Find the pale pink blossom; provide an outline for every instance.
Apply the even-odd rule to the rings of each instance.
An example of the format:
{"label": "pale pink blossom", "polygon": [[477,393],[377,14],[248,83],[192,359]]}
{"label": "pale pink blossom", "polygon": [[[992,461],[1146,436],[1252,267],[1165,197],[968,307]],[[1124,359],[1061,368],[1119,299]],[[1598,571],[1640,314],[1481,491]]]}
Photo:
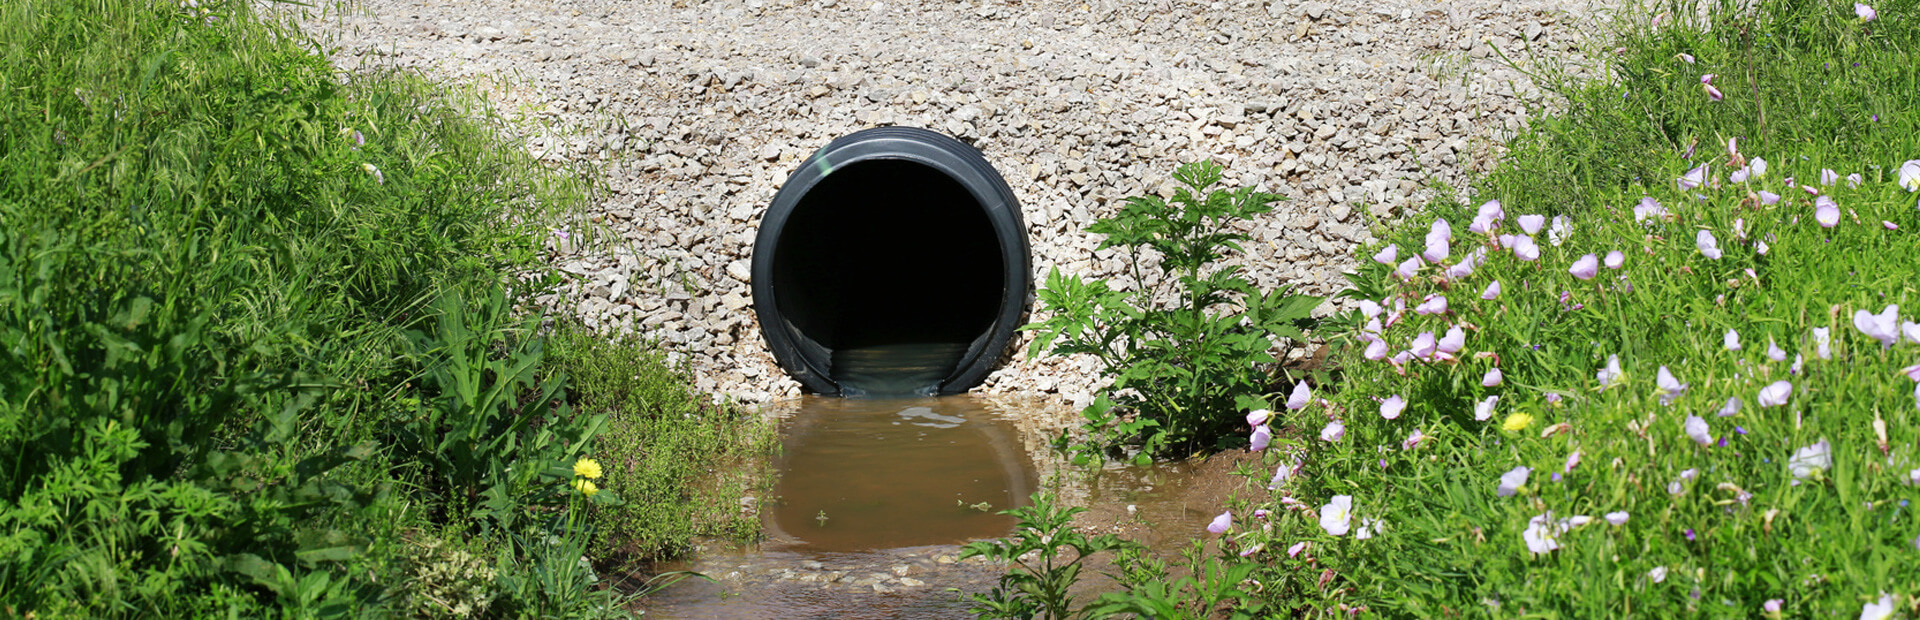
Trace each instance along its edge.
{"label": "pale pink blossom", "polygon": [[1421,430],[1415,429],[1403,442],[1403,450],[1410,450],[1416,447],[1421,443],[1429,438]]}
{"label": "pale pink blossom", "polygon": [[1552,521],[1551,514],[1543,514],[1530,518],[1528,527],[1523,531],[1523,538],[1530,552],[1537,554],[1544,554],[1560,548],[1557,539],[1560,532],[1560,526]]}
{"label": "pale pink blossom", "polygon": [[1838,181],[1840,177],[1838,173],[1831,169],[1822,169],[1819,174],[1819,185],[1828,186],[1832,185]]}
{"label": "pale pink blossom", "polygon": [[1823,228],[1832,228],[1839,222],[1840,212],[1836,202],[1829,197],[1824,195],[1815,198],[1815,219]]}
{"label": "pale pink blossom", "polygon": [[1549,226],[1548,235],[1550,243],[1554,246],[1559,247],[1569,237],[1572,231],[1572,227],[1571,220],[1564,216],[1554,216]]}
{"label": "pale pink blossom", "polygon": [[1856,14],[1861,22],[1871,22],[1877,18],[1877,13],[1871,6],[1861,3],[1856,3],[1853,5]]}
{"label": "pale pink blossom", "polygon": [[1707,174],[1707,165],[1704,164],[1691,169],[1676,180],[1676,184],[1680,190],[1684,191],[1693,189],[1701,186],[1706,182]]}
{"label": "pale pink blossom", "polygon": [[1428,331],[1419,333],[1411,343],[1409,350],[1413,356],[1423,359],[1431,359],[1437,350],[1437,339],[1431,331]]}
{"label": "pale pink blossom", "polygon": [[1496,493],[1498,497],[1506,497],[1514,495],[1521,487],[1525,485],[1530,475],[1531,469],[1524,466],[1518,466],[1499,477]]}
{"label": "pale pink blossom", "polygon": [[1323,429],[1320,434],[1321,439],[1328,442],[1338,442],[1345,434],[1345,425],[1337,420],[1329,422]]}
{"label": "pale pink blossom", "polygon": [[1414,278],[1423,265],[1419,257],[1410,257],[1399,264],[1393,272],[1394,275],[1402,280],[1410,280]]}
{"label": "pale pink blossom", "polygon": [[1778,347],[1773,338],[1770,335],[1768,344],[1767,355],[1772,361],[1784,361],[1786,357],[1785,351]]}
{"label": "pale pink blossom", "polygon": [[1711,232],[1706,230],[1699,230],[1696,236],[1696,246],[1702,255],[1711,260],[1717,260],[1723,256],[1722,252],[1717,246],[1717,240]]}
{"label": "pale pink blossom", "polygon": [[1426,315],[1441,314],[1446,313],[1448,306],[1448,301],[1444,295],[1436,294],[1429,294],[1423,300],[1414,310],[1416,314]]}
{"label": "pale pink blossom", "polygon": [[1615,511],[1604,515],[1604,519],[1613,526],[1621,526],[1628,522],[1630,518],[1630,514],[1625,511]]}
{"label": "pale pink blossom", "polygon": [[1439,340],[1436,345],[1437,352],[1446,357],[1450,357],[1460,351],[1464,346],[1464,332],[1458,325],[1450,328]]}
{"label": "pale pink blossom", "polygon": [[1544,215],[1533,214],[1517,216],[1517,220],[1523,232],[1529,235],[1537,235],[1547,221]]}
{"label": "pale pink blossom", "polygon": [[1702,418],[1696,415],[1689,415],[1684,421],[1684,429],[1687,436],[1702,446],[1710,445],[1713,439],[1707,422]]}
{"label": "pale pink blossom", "polygon": [[1589,253],[1574,262],[1568,270],[1571,275],[1581,280],[1590,280],[1597,275],[1599,266],[1597,257],[1593,254]]}
{"label": "pale pink blossom", "polygon": [[1856,311],[1853,317],[1854,324],[1858,330],[1882,343],[1884,348],[1888,348],[1899,341],[1900,334],[1897,328],[1899,320],[1898,315],[1898,306],[1889,304],[1885,307],[1881,313],[1877,315],[1862,309]]}
{"label": "pale pink blossom", "polygon": [[[1864,604],[1860,616],[1860,620],[1891,620],[1894,616],[1895,608],[1893,596],[1882,592],[1878,600]],[[1867,8],[1867,12],[1861,16],[1863,21],[1871,21],[1871,9]],[[1866,8],[1863,4],[1856,4],[1856,10]]]}
{"label": "pale pink blossom", "polygon": [[1298,410],[1304,408],[1311,401],[1311,391],[1308,385],[1304,380],[1296,384],[1289,397],[1286,406],[1289,410]]}
{"label": "pale pink blossom", "polygon": [[1611,251],[1604,257],[1603,264],[1609,269],[1618,270],[1624,266],[1624,260],[1625,256],[1621,251]]}
{"label": "pale pink blossom", "polygon": [[1816,351],[1818,358],[1830,360],[1831,356],[1830,344],[1831,340],[1828,328],[1820,327],[1816,327],[1811,330],[1813,339],[1816,345]]}
{"label": "pale pink blossom", "polygon": [[1380,415],[1384,418],[1390,420],[1397,419],[1406,408],[1407,403],[1403,398],[1398,395],[1394,395],[1381,402],[1380,407]]}
{"label": "pale pink blossom", "polygon": [[1501,283],[1497,280],[1490,283],[1483,292],[1480,297],[1484,300],[1494,300],[1500,295],[1501,289]]}
{"label": "pale pink blossom", "polygon": [[1662,365],[1658,369],[1656,376],[1656,386],[1659,392],[1661,403],[1665,405],[1670,405],[1672,401],[1684,394],[1689,385],[1679,382],[1669,371],[1666,366]]}
{"label": "pale pink blossom", "polygon": [[1450,225],[1445,219],[1437,219],[1432,224],[1429,232],[1425,238],[1425,249],[1421,256],[1430,263],[1438,263],[1446,259],[1449,254],[1449,248],[1452,237]]}
{"label": "pale pink blossom", "polygon": [[1570,473],[1581,461],[1582,453],[1576,450],[1567,457],[1563,469],[1564,473]]}
{"label": "pale pink blossom", "polygon": [[1223,534],[1229,530],[1232,526],[1232,516],[1230,511],[1226,511],[1214,518],[1206,528],[1210,532],[1214,534]]}
{"label": "pale pink blossom", "polygon": [[1637,222],[1642,222],[1650,218],[1664,218],[1669,214],[1658,201],[1651,197],[1643,197],[1633,209],[1635,220]]}
{"label": "pale pink blossom", "polygon": [[1307,548],[1309,543],[1304,540],[1289,547],[1288,552],[1289,557],[1296,557]]}
{"label": "pale pink blossom", "polygon": [[1617,354],[1610,355],[1605,365],[1595,376],[1603,390],[1624,382],[1626,377],[1620,366]]}
{"label": "pale pink blossom", "polygon": [[1717,417],[1730,417],[1738,414],[1743,405],[1743,401],[1737,397],[1730,397],[1716,413]]}
{"label": "pale pink blossom", "polygon": [[1398,249],[1397,245],[1389,245],[1377,253],[1372,257],[1374,261],[1390,266],[1394,266],[1398,258]]}
{"label": "pale pink blossom", "polygon": [[1493,414],[1500,397],[1497,395],[1491,395],[1476,404],[1474,420],[1479,421],[1485,421],[1491,418]]}
{"label": "pale pink blossom", "polygon": [[1283,465],[1277,467],[1267,487],[1269,491],[1277,490],[1288,482],[1294,476],[1297,465]]}
{"label": "pale pink blossom", "polygon": [[1270,427],[1263,424],[1253,429],[1250,449],[1256,452],[1261,451],[1270,445],[1272,438],[1272,433]]}
{"label": "pale pink blossom", "polygon": [[1723,345],[1725,349],[1732,351],[1737,351],[1742,349],[1738,332],[1734,329],[1729,328],[1725,333],[1723,340]]}
{"label": "pale pink blossom", "polygon": [[1768,385],[1760,390],[1757,399],[1759,406],[1764,407],[1774,407],[1786,404],[1792,393],[1792,386],[1790,382],[1785,380],[1780,380]]}
{"label": "pale pink blossom", "polygon": [[1503,372],[1497,367],[1492,367],[1483,376],[1481,383],[1482,387],[1497,387],[1503,383]]}
{"label": "pale pink blossom", "polygon": [[1257,409],[1246,414],[1245,418],[1251,428],[1256,428],[1266,423],[1271,417],[1271,411],[1267,409]]}
{"label": "pale pink blossom", "polygon": [[1538,259],[1540,255],[1540,251],[1532,237],[1525,235],[1520,235],[1515,238],[1514,249],[1516,257],[1523,261],[1530,262]]}
{"label": "pale pink blossom", "polygon": [[1920,192],[1920,160],[1909,160],[1901,165],[1897,174],[1897,184],[1910,192]]}
{"label": "pale pink blossom", "polygon": [[1387,359],[1389,348],[1387,344],[1384,340],[1375,339],[1371,341],[1363,352],[1363,356],[1367,359],[1373,361],[1379,361]]}
{"label": "pale pink blossom", "polygon": [[1350,528],[1352,513],[1352,497],[1348,495],[1337,495],[1332,497],[1328,504],[1321,507],[1319,511],[1319,521],[1322,528],[1330,535],[1338,537],[1347,534]]}

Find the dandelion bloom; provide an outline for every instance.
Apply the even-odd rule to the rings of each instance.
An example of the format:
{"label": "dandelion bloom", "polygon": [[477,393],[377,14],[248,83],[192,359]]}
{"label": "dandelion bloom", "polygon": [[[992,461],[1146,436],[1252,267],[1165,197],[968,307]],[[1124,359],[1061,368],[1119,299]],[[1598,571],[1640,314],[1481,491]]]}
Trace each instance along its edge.
{"label": "dandelion bloom", "polygon": [[1503,372],[1497,367],[1489,369],[1483,376],[1481,383],[1483,387],[1497,387],[1503,383]]}
{"label": "dandelion bloom", "polygon": [[1348,495],[1335,495],[1327,505],[1322,506],[1319,512],[1319,521],[1321,526],[1330,536],[1342,536],[1349,532],[1352,515],[1352,497]]}
{"label": "dandelion bloom", "polygon": [[570,485],[579,492],[584,495],[590,497],[596,494],[599,490],[596,484],[591,480],[583,478],[576,478]]}
{"label": "dandelion bloom", "polygon": [[1390,420],[1397,419],[1407,406],[1406,401],[1397,394],[1381,402],[1380,409],[1380,415],[1384,418]]}
{"label": "dandelion bloom", "polygon": [[1815,471],[1831,469],[1832,465],[1831,447],[1828,441],[1823,438],[1814,444],[1796,450],[1789,460],[1788,465],[1791,474],[1796,478],[1803,479],[1812,475]]}
{"label": "dandelion bloom", "polygon": [[1485,399],[1478,403],[1475,408],[1475,420],[1480,421],[1484,421],[1490,419],[1493,413],[1494,408],[1497,404],[1500,397],[1497,395],[1490,395]]}
{"label": "dandelion bloom", "polygon": [[1838,224],[1840,213],[1836,201],[1825,195],[1815,198],[1815,219],[1823,228],[1831,228]]}
{"label": "dandelion bloom", "polygon": [[1480,297],[1484,300],[1494,300],[1500,295],[1501,289],[1501,283],[1497,280],[1490,283],[1483,292]]}
{"label": "dandelion bloom", "polygon": [[1223,534],[1231,528],[1232,524],[1232,516],[1230,511],[1226,511],[1214,518],[1206,528],[1210,532],[1216,534]]}
{"label": "dandelion bloom", "polygon": [[1285,407],[1291,410],[1298,410],[1303,408],[1308,405],[1311,399],[1311,391],[1305,380],[1297,383],[1290,395]]}
{"label": "dandelion bloom", "polygon": [[574,464],[572,468],[574,475],[589,479],[598,479],[602,477],[603,473],[602,467],[594,459],[588,458],[581,458]]}
{"label": "dandelion bloom", "polygon": [[1706,230],[1700,230],[1696,236],[1696,246],[1702,255],[1711,260],[1717,260],[1721,258],[1723,254],[1721,250],[1717,247],[1717,240],[1711,232]]}
{"label": "dandelion bloom", "polygon": [[1604,515],[1604,519],[1609,523],[1615,526],[1621,526],[1628,522],[1630,518],[1630,514],[1625,511],[1616,511]]}
{"label": "dandelion bloom", "polygon": [[1517,432],[1526,428],[1532,423],[1533,417],[1527,413],[1521,412],[1516,412],[1508,417],[1502,424],[1503,429],[1510,432]]}
{"label": "dandelion bloom", "polygon": [[1345,425],[1341,422],[1336,420],[1328,423],[1321,432],[1320,436],[1324,441],[1333,442],[1339,441],[1345,435]]}
{"label": "dandelion bloom", "polygon": [[1498,482],[1496,493],[1500,498],[1515,495],[1519,488],[1525,485],[1530,475],[1531,469],[1524,466],[1519,466],[1500,476]]}

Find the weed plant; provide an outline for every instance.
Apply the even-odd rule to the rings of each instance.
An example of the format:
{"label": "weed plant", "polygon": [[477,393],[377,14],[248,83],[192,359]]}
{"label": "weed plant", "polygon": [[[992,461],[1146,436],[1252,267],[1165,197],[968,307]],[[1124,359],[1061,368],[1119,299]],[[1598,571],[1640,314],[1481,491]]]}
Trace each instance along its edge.
{"label": "weed plant", "polygon": [[1255,576],[1270,601],[1314,614],[1366,613],[1391,616],[1750,617],[1920,617],[1920,360],[1920,259],[1920,57],[1920,4],[1767,1],[1686,5],[1624,15],[1608,79],[1569,88],[1567,113],[1537,120],[1479,189],[1478,206],[1442,203],[1389,230],[1352,280],[1358,301],[1338,389],[1303,410],[1317,419],[1305,437],[1281,439],[1258,478],[1269,491],[1225,514],[1224,550],[1265,564]]}
{"label": "weed plant", "polygon": [[1180,184],[1170,200],[1151,195],[1131,197],[1116,214],[1095,221],[1087,231],[1104,236],[1098,249],[1121,248],[1128,263],[1126,281],[1119,287],[1105,279],[1067,275],[1053,269],[1038,296],[1046,318],[1022,328],[1037,332],[1028,352],[1030,358],[1045,350],[1056,355],[1085,354],[1095,357],[1112,384],[1083,414],[1088,441],[1074,446],[1075,462],[1084,464],[1125,447],[1140,464],[1157,457],[1183,457],[1231,436],[1240,408],[1264,408],[1275,347],[1305,338],[1300,330],[1322,299],[1279,290],[1259,291],[1237,266],[1218,264],[1248,238],[1235,225],[1272,209],[1268,204],[1281,198],[1249,187],[1216,190],[1224,171],[1211,161],[1182,165],[1172,176]]}

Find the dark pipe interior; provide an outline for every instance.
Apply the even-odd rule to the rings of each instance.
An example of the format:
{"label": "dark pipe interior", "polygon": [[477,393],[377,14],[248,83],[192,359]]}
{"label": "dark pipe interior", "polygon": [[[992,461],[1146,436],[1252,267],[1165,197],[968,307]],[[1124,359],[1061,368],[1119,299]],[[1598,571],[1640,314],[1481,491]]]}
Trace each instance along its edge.
{"label": "dark pipe interior", "polygon": [[[832,351],[830,375],[850,393],[903,393],[934,385],[951,373],[968,346],[991,327],[1004,293],[1002,252],[986,213],[967,189],[939,170],[908,160],[859,161],[835,170],[801,198],[780,235],[775,263],[774,286],[779,309],[813,351]],[[909,382],[932,384],[917,386],[861,386],[859,377],[874,369],[853,366],[891,364],[920,367]],[[915,351],[915,361],[875,361],[872,351]]]}

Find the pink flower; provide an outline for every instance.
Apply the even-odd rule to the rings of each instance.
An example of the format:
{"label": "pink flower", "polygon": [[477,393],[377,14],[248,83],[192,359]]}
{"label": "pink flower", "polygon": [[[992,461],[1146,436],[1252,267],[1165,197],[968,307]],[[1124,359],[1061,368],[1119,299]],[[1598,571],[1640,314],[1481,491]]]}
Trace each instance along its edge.
{"label": "pink flower", "polygon": [[1620,366],[1618,355],[1610,355],[1604,368],[1599,371],[1596,376],[1602,390],[1609,388],[1625,381],[1625,375]]}
{"label": "pink flower", "polygon": [[1901,328],[1902,332],[1908,341],[1916,344],[1920,344],[1920,323],[1908,322],[1903,322]]}
{"label": "pink flower", "polygon": [[1335,495],[1327,505],[1321,507],[1319,514],[1320,525],[1328,534],[1336,537],[1345,535],[1349,531],[1352,514],[1352,497],[1348,495]]}
{"label": "pink flower", "polygon": [[1840,212],[1835,201],[1829,197],[1823,195],[1815,198],[1815,219],[1822,227],[1831,228],[1839,222]]}
{"label": "pink flower", "polygon": [[1501,203],[1496,199],[1487,202],[1480,206],[1476,215],[1470,223],[1469,228],[1470,232],[1483,235],[1490,234],[1498,227],[1499,222],[1503,220],[1505,216]]}
{"label": "pink flower", "polygon": [[1838,173],[1830,169],[1822,169],[1819,174],[1820,184],[1824,186],[1831,185],[1838,181],[1839,177]]}
{"label": "pink flower", "polygon": [[1488,370],[1484,375],[1481,383],[1483,387],[1497,387],[1503,383],[1503,373],[1497,366]]}
{"label": "pink flower", "polygon": [[1764,190],[1759,190],[1756,194],[1761,204],[1770,206],[1778,203],[1781,197],[1780,195]]}
{"label": "pink flower", "polygon": [[1760,407],[1774,407],[1786,404],[1792,392],[1792,386],[1789,381],[1781,380],[1773,383],[1761,389],[1757,399]]}
{"label": "pink flower", "polygon": [[1823,438],[1814,444],[1796,450],[1789,460],[1788,464],[1790,472],[1796,479],[1803,479],[1811,476],[1817,471],[1831,469],[1832,465],[1831,447],[1827,439]]}
{"label": "pink flower", "polygon": [[1449,329],[1444,336],[1440,338],[1436,345],[1437,352],[1449,356],[1459,352],[1464,346],[1464,332],[1460,327],[1454,326]]}
{"label": "pink flower", "polygon": [[1390,420],[1397,419],[1405,409],[1407,405],[1406,401],[1397,394],[1382,401],[1380,408],[1380,415],[1384,418]]}
{"label": "pink flower", "polygon": [[1855,13],[1862,23],[1869,22],[1877,19],[1877,12],[1871,7],[1862,3],[1855,3],[1854,6]]}
{"label": "pink flower", "polygon": [[1706,182],[1707,172],[1707,165],[1703,164],[1692,169],[1676,180],[1676,184],[1680,190],[1684,191],[1693,189],[1701,186]]}
{"label": "pink flower", "polygon": [[1514,249],[1516,257],[1523,261],[1530,262],[1538,259],[1541,252],[1531,236],[1521,235],[1515,238]]}
{"label": "pink flower", "polygon": [[1737,397],[1730,397],[1716,413],[1717,417],[1729,417],[1738,414],[1743,404],[1741,400]]}
{"label": "pink flower", "polygon": [[1409,351],[1416,357],[1423,359],[1430,359],[1437,350],[1437,340],[1431,331],[1425,331],[1416,336],[1410,345]]}
{"label": "pink flower", "polygon": [[1898,305],[1887,305],[1879,315],[1872,314],[1863,309],[1856,311],[1853,317],[1854,324],[1858,330],[1882,343],[1884,348],[1889,348],[1898,341],[1900,335],[1897,329],[1898,319]]}
{"label": "pink flower", "polygon": [[1530,552],[1537,554],[1544,554],[1558,549],[1557,537],[1562,528],[1553,522],[1551,514],[1543,514],[1530,518],[1528,527],[1523,531],[1523,538]]}
{"label": "pink flower", "polygon": [[1328,423],[1321,432],[1320,436],[1324,441],[1331,442],[1337,442],[1345,435],[1345,427],[1343,423],[1337,420]]}
{"label": "pink flower", "polygon": [[1774,361],[1784,361],[1786,357],[1785,351],[1779,348],[1772,337],[1770,336],[1768,345],[1767,356]]}
{"label": "pink flower", "polygon": [[1359,309],[1364,317],[1371,319],[1376,317],[1381,313],[1383,309],[1381,305],[1371,300],[1362,300],[1358,303]]}
{"label": "pink flower", "polygon": [[1295,387],[1290,394],[1286,407],[1290,410],[1298,410],[1303,408],[1308,405],[1311,399],[1311,391],[1305,380],[1297,383]]}
{"label": "pink flower", "polygon": [[1723,345],[1725,349],[1732,351],[1737,351],[1742,349],[1737,331],[1732,328],[1728,329],[1723,338]]}
{"label": "pink flower", "polygon": [[1232,526],[1232,516],[1230,511],[1226,511],[1219,515],[1210,522],[1206,529],[1213,534],[1223,534],[1229,530]]}
{"label": "pink flower", "polygon": [[1563,472],[1570,473],[1581,461],[1581,452],[1577,450],[1569,455],[1564,465]]}
{"label": "pink flower", "polygon": [[1545,216],[1541,215],[1520,215],[1517,219],[1522,231],[1529,235],[1533,235],[1539,232],[1546,222]]}
{"label": "pink flower", "polygon": [[1277,490],[1291,479],[1295,472],[1295,465],[1282,465],[1276,468],[1275,472],[1268,485],[1268,491]]}
{"label": "pink flower", "polygon": [[1864,180],[1861,174],[1857,173],[1852,173],[1847,176],[1846,179],[1850,188],[1858,188],[1863,181]]}
{"label": "pink flower", "polygon": [[1452,238],[1450,225],[1443,219],[1437,219],[1433,223],[1425,239],[1425,251],[1420,255],[1430,263],[1438,263],[1446,259],[1449,254],[1449,245]]}
{"label": "pink flower", "polygon": [[1485,421],[1490,419],[1499,400],[1499,395],[1491,395],[1477,404],[1475,408],[1475,421]]}
{"label": "pink flower", "polygon": [[1705,74],[1701,80],[1703,89],[1709,97],[1711,101],[1716,102],[1723,100],[1724,96],[1722,92],[1710,83],[1715,74]]}
{"label": "pink flower", "polygon": [[1446,313],[1448,306],[1448,302],[1444,295],[1436,294],[1429,294],[1423,300],[1414,310],[1416,314],[1426,315],[1441,314]]}
{"label": "pink flower", "polygon": [[1480,297],[1484,300],[1494,300],[1500,295],[1501,289],[1500,282],[1496,280],[1490,283],[1483,292]]}
{"label": "pink flower", "polygon": [[1670,405],[1672,401],[1684,394],[1688,385],[1680,382],[1669,372],[1666,366],[1662,365],[1657,369],[1656,382],[1662,404]]}
{"label": "pink flower", "polygon": [[1422,431],[1415,429],[1403,442],[1403,450],[1410,450],[1416,447],[1428,438]]}
{"label": "pink flower", "polygon": [[1245,418],[1251,428],[1256,428],[1264,424],[1271,419],[1271,412],[1267,409],[1258,409],[1248,413]]}
{"label": "pink flower", "polygon": [[1398,249],[1397,245],[1389,245],[1377,253],[1372,257],[1374,261],[1386,265],[1393,266],[1398,259]]}
{"label": "pink flower", "polygon": [[1388,358],[1388,344],[1383,340],[1376,339],[1371,341],[1363,352],[1363,356],[1367,359],[1373,361],[1380,361]]}
{"label": "pink flower", "polygon": [[1289,547],[1288,552],[1289,557],[1296,557],[1307,548],[1309,543],[1304,540]]}
{"label": "pink flower", "polygon": [[1711,260],[1717,260],[1723,256],[1722,252],[1717,246],[1717,240],[1711,232],[1706,230],[1700,230],[1696,236],[1696,245],[1702,255]]}
{"label": "pink flower", "polygon": [[[1860,616],[1860,620],[1890,620],[1894,617],[1895,609],[1894,597],[1882,591],[1878,601],[1864,604]],[[1865,8],[1867,13],[1862,14],[1862,22],[1871,21],[1871,9],[1861,4],[1856,4],[1856,11]]]}
{"label": "pink flower", "polygon": [[1621,526],[1628,522],[1630,516],[1628,512],[1624,511],[1616,511],[1604,515],[1604,519],[1613,526]]}
{"label": "pink flower", "polygon": [[1664,217],[1669,214],[1660,203],[1651,197],[1643,197],[1633,209],[1636,222],[1642,222],[1649,218],[1655,218]]}
{"label": "pink flower", "polygon": [[1250,450],[1256,452],[1261,451],[1268,447],[1272,439],[1272,434],[1269,426],[1264,424],[1254,428],[1252,433]]}
{"label": "pink flower", "polygon": [[1695,57],[1689,54],[1683,53],[1678,53],[1676,58],[1688,64],[1695,64]]}
{"label": "pink flower", "polygon": [[1712,444],[1712,438],[1708,424],[1704,419],[1696,415],[1688,415],[1684,422],[1684,428],[1686,435],[1700,445],[1705,446]]}
{"label": "pink flower", "polygon": [[1619,251],[1611,251],[1604,257],[1603,264],[1609,269],[1617,270],[1624,266],[1624,254]]}
{"label": "pink flower", "polygon": [[1728,175],[1729,182],[1737,184],[1744,183],[1749,180],[1750,172],[1747,167],[1742,167],[1732,171]]}
{"label": "pink flower", "polygon": [[1887,220],[1882,220],[1883,228],[1890,230],[1898,230],[1898,225],[1892,222]]}
{"label": "pink flower", "polygon": [[1572,231],[1571,220],[1564,216],[1555,216],[1552,220],[1548,232],[1549,241],[1552,245],[1558,247],[1569,237]]}
{"label": "pink flower", "polygon": [[1816,345],[1816,353],[1822,359],[1831,359],[1829,328],[1819,327],[1811,329],[1813,339]]}
{"label": "pink flower", "polygon": [[1514,495],[1520,487],[1525,485],[1532,469],[1524,466],[1519,466],[1500,476],[1496,491],[1497,496],[1505,497]]}
{"label": "pink flower", "polygon": [[1593,254],[1589,253],[1574,262],[1569,269],[1569,273],[1580,280],[1590,280],[1597,275],[1599,266],[1597,257]]}
{"label": "pink flower", "polygon": [[1403,280],[1410,280],[1414,278],[1422,266],[1421,258],[1417,257],[1410,257],[1398,265],[1393,274]]}
{"label": "pink flower", "polygon": [[1920,160],[1909,160],[1901,165],[1898,171],[1897,178],[1897,184],[1911,192],[1920,192]]}
{"label": "pink flower", "polygon": [[1906,367],[1901,369],[1901,373],[1906,375],[1910,379],[1917,382],[1920,382],[1920,364]]}

